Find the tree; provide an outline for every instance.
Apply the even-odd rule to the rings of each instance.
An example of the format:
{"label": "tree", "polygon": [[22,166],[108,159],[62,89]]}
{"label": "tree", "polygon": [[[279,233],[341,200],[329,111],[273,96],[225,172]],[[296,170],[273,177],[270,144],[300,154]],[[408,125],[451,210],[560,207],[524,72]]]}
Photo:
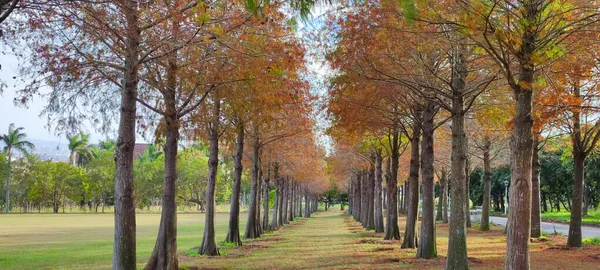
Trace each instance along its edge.
{"label": "tree", "polygon": [[228,230],[225,240],[227,242],[233,243],[237,246],[241,246],[242,242],[240,237],[239,226],[239,206],[242,172],[243,168],[242,163],[244,144],[244,126],[240,123],[236,123],[238,124],[237,128],[236,143],[234,158],[234,168],[233,185],[230,203],[230,216]]}
{"label": "tree", "polygon": [[17,6],[19,0],[0,0],[0,24],[5,21]]}
{"label": "tree", "polygon": [[7,165],[8,171],[5,176],[6,177],[5,182],[5,212],[9,214],[10,208],[10,177],[11,163],[13,155],[16,151],[26,153],[30,150],[33,150],[35,147],[32,143],[26,140],[27,134],[22,132],[24,128],[22,127],[15,128],[14,123],[10,123],[8,130],[8,133],[2,135],[0,138],[4,144],[3,150],[6,155],[7,159]]}
{"label": "tree", "polygon": [[95,158],[88,162],[84,167],[87,172],[86,192],[87,197],[86,198],[94,201],[95,209],[96,213],[98,210],[98,206],[102,203],[102,213],[104,213],[105,207],[108,201],[112,201],[114,194],[114,175],[115,171],[114,152],[107,150],[101,150]]}
{"label": "tree", "polygon": [[[170,14],[160,13],[161,3],[143,3],[139,1],[69,1],[56,6],[54,1],[27,1],[28,7],[14,22],[16,27],[27,31],[12,31],[11,34],[26,33],[26,39],[13,44],[14,48],[29,48],[36,53],[25,52],[24,56],[29,56],[30,64],[21,71],[31,80],[20,93],[22,103],[27,103],[35,95],[39,94],[39,88],[46,85],[52,88],[49,103],[44,112],[48,114],[49,123],[55,123],[57,131],[67,132],[76,129],[86,119],[107,129],[114,113],[119,112],[119,122],[116,153],[115,196],[115,223],[113,269],[131,269],[136,267],[136,233],[133,171],[138,92],[140,83],[140,70],[144,64],[166,57],[161,49],[169,40],[151,35],[154,28],[160,26]],[[197,3],[189,3],[182,9],[189,10]],[[24,41],[30,46],[22,46]]]}
{"label": "tree", "polygon": [[510,102],[510,93],[498,90],[494,93],[487,92],[480,95],[472,111],[472,120],[467,123],[469,132],[471,135],[472,155],[483,162],[483,179],[482,214],[481,223],[479,229],[483,231],[489,231],[489,220],[491,205],[492,177],[492,166],[498,166],[492,164],[500,157],[506,154],[509,121],[512,111],[505,106]]}
{"label": "tree", "polygon": [[[77,166],[78,163],[81,164],[81,160],[85,159],[89,159],[91,156],[91,152],[89,146],[88,147],[89,141],[89,135],[82,132],[80,132],[73,136],[67,136],[68,142],[69,140],[68,147],[70,151],[70,162],[72,166]],[[78,160],[79,157],[79,162]]]}
{"label": "tree", "polygon": [[531,209],[533,134],[532,103],[533,93],[536,89],[536,71],[562,55],[561,51],[570,45],[566,42],[568,36],[584,29],[597,20],[597,10],[589,5],[588,1],[572,1],[520,0],[522,1],[464,2],[459,3],[460,9],[466,15],[452,21],[463,29],[460,33],[476,43],[496,64],[513,93],[515,109],[511,142],[512,153],[511,158],[511,171],[510,212],[508,221],[507,252],[505,263],[505,269],[529,269],[529,241],[531,225]]}

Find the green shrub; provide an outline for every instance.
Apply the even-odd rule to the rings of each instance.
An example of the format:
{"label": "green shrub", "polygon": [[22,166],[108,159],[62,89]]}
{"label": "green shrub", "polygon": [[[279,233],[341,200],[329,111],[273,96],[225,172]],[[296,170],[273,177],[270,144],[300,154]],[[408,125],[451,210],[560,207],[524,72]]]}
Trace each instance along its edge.
{"label": "green shrub", "polygon": [[593,238],[583,238],[582,240],[583,244],[588,244],[600,246],[600,237],[595,237]]}

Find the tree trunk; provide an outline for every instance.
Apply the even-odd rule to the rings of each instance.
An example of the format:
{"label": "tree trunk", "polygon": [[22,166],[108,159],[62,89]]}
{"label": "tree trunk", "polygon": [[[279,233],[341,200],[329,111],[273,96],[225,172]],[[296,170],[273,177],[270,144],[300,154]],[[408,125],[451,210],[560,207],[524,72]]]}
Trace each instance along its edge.
{"label": "tree trunk", "polygon": [[125,16],[126,22],[124,74],[122,81],[120,114],[117,143],[115,158],[116,163],[114,208],[115,212],[114,242],[113,249],[113,261],[112,266],[113,270],[122,270],[136,269],[136,228],[133,171],[133,160],[135,141],[136,109],[136,103],[139,77],[139,51],[140,35],[138,1],[123,1],[120,5],[120,12]]}
{"label": "tree trunk", "polygon": [[[470,185],[470,160],[468,156],[467,156],[465,164],[465,195],[466,200],[465,209],[466,225],[467,229],[472,227],[471,223],[470,208],[469,183]],[[468,138],[466,141],[468,142]]]}
{"label": "tree trunk", "polygon": [[442,221],[442,206],[441,193],[442,191],[440,187],[440,195],[438,197],[438,202],[436,206],[436,210],[435,221]]}
{"label": "tree trunk", "polygon": [[533,148],[532,157],[532,192],[531,215],[531,237],[536,238],[541,237],[541,215],[540,174],[539,147],[539,143],[536,136],[534,136]]}
{"label": "tree trunk", "polygon": [[419,123],[415,123],[413,130],[413,134],[410,139],[411,155],[409,175],[409,190],[407,190],[408,194],[407,215],[404,240],[400,248],[416,248],[416,224],[418,212],[419,194],[419,167],[420,155],[419,151],[420,133],[421,128]]}
{"label": "tree trunk", "polygon": [[422,191],[422,215],[421,230],[417,254],[417,258],[423,258],[428,259],[437,257],[436,239],[434,210],[435,206],[434,199],[434,127],[434,119],[437,109],[433,103],[429,103],[423,113],[422,131],[421,152],[422,150],[421,159]]}
{"label": "tree trunk", "polygon": [[[387,206],[388,200],[387,193],[387,189],[386,185],[383,185],[383,180],[382,183],[382,209],[386,211],[387,211]],[[382,175],[386,173],[386,172],[381,171]]]}
{"label": "tree trunk", "polygon": [[442,222],[443,224],[447,224],[449,220],[448,219],[448,191],[449,185],[446,171],[444,168],[443,175],[443,186],[442,191],[443,189],[442,204],[443,211],[442,216]]}
{"label": "tree trunk", "polygon": [[443,212],[444,210],[443,199],[445,188],[446,182],[445,184],[446,178],[445,180],[446,174],[445,169],[443,166],[440,171],[442,173],[439,177],[439,182],[440,186],[438,200],[438,205],[436,217],[436,221],[443,221]]}
{"label": "tree trunk", "polygon": [[[535,65],[533,55],[536,49],[537,40],[537,27],[525,27],[522,35],[519,56],[520,69],[518,83],[511,85],[515,95],[516,107],[511,145],[511,178],[509,208],[507,242],[507,251],[505,259],[505,269],[511,269],[526,270],[530,269],[529,247],[531,228],[531,187],[533,143],[532,96],[534,80]],[[541,12],[541,4],[537,1],[524,1],[522,8],[524,16],[523,20],[529,22],[535,21]]]}
{"label": "tree trunk", "polygon": [[284,192],[285,194],[284,188],[284,184],[285,178],[281,177],[278,180],[278,187],[279,203],[277,211],[278,212],[277,225],[278,228],[282,226],[283,224],[283,219],[284,197]]}
{"label": "tree trunk", "polygon": [[244,238],[248,239],[252,239],[260,237],[260,232],[257,226],[257,214],[256,212],[258,208],[258,195],[260,191],[259,188],[259,172],[260,144],[257,133],[255,134],[253,146],[253,154],[252,163],[253,163],[251,184],[250,201],[248,211],[248,216],[246,229],[245,233]]}
{"label": "tree trunk", "polygon": [[348,214],[353,216],[353,198],[354,194],[353,192],[354,184],[352,176],[348,182],[348,184],[349,182],[347,191],[348,197],[347,196],[348,205]]}
{"label": "tree trunk", "polygon": [[392,134],[391,157],[386,160],[386,179],[388,196],[387,203],[388,206],[386,224],[386,234],[384,238],[386,240],[400,240],[400,235],[398,223],[397,192],[397,177],[399,162],[399,136],[398,131],[395,127]]}
{"label": "tree trunk", "polygon": [[6,151],[10,154],[7,155],[7,171],[5,179],[5,213],[9,214],[10,210],[10,187],[11,167],[11,151],[12,153],[10,146],[7,146],[10,148]]}
{"label": "tree trunk", "polygon": [[[572,205],[569,205],[571,212],[569,227],[569,231],[567,243],[568,247],[582,247],[582,208],[584,193],[584,171],[586,155],[586,141],[582,137],[580,110],[572,110],[572,128],[571,137],[574,167],[574,181]],[[575,84],[574,87],[574,97],[580,97],[580,90],[579,86]],[[591,133],[595,131],[587,131]]]}
{"label": "tree trunk", "polygon": [[[531,229],[531,187],[533,143],[533,135],[532,130],[533,122],[531,114],[532,112],[532,89],[521,89],[523,86],[527,88],[533,83],[534,70],[530,64],[531,58],[526,63],[521,65],[520,80],[519,87],[515,90],[516,100],[516,109],[512,140],[511,171],[511,178],[509,208],[507,239],[507,253],[505,259],[505,269],[522,269],[526,270],[530,268],[529,249],[529,245]],[[535,42],[530,36],[536,35],[530,31],[525,31],[522,48],[532,46]],[[523,8],[526,10],[533,9],[537,9],[536,4],[530,4]],[[533,52],[533,48],[526,48],[530,49],[529,58]],[[536,16],[529,18],[533,20]]]}
{"label": "tree trunk", "polygon": [[239,223],[240,201],[240,197],[241,181],[243,169],[242,161],[243,157],[244,137],[244,126],[241,122],[237,128],[236,147],[234,157],[234,167],[233,184],[230,205],[230,214],[228,230],[225,240],[225,242],[233,243],[237,246],[241,246],[242,242],[240,236]]}
{"label": "tree trunk", "polygon": [[255,223],[255,227],[258,232],[258,236],[262,235],[263,233],[261,216],[262,198],[263,179],[263,171],[261,167],[261,159],[259,155],[259,168],[257,182],[256,205],[255,216],[256,214]]}
{"label": "tree trunk", "polygon": [[209,149],[208,172],[208,176],[207,187],[205,195],[206,207],[205,225],[203,239],[200,247],[198,253],[202,255],[215,256],[219,256],[220,254],[216,243],[215,226],[215,190],[218,166],[218,152],[219,148],[218,144],[219,138],[219,126],[220,104],[221,100],[218,94],[218,90],[214,92],[215,97],[213,101],[213,118],[211,126],[209,128]]}
{"label": "tree trunk", "polygon": [[305,201],[305,217],[310,217],[310,205],[309,194],[308,189],[305,189],[305,197],[304,195]]}
{"label": "tree trunk", "polygon": [[400,208],[403,210],[403,214],[406,215],[408,214],[408,211],[410,199],[410,190],[411,190],[409,182],[410,179],[407,178],[405,181],[403,186],[402,187],[402,200],[403,202]]}
{"label": "tree trunk", "polygon": [[361,222],[362,214],[362,208],[361,210],[362,202],[363,198],[362,197],[361,173],[359,172],[360,173],[356,173],[355,184],[356,182],[355,189],[355,206],[356,204],[355,219],[356,221]]}
{"label": "tree trunk", "polygon": [[288,218],[289,222],[295,221],[294,220],[294,188],[293,190],[294,181],[290,181],[288,184],[288,190],[289,194],[288,199],[289,202],[288,207],[289,207],[288,214]]}
{"label": "tree trunk", "polygon": [[382,162],[381,149],[378,149],[376,154],[375,177],[375,192],[374,196],[375,202],[375,232],[379,233],[383,233],[384,231],[382,197],[382,184],[383,180],[382,177],[383,174],[382,169]]}
{"label": "tree trunk", "polygon": [[165,149],[165,177],[163,189],[163,194],[161,220],[156,243],[152,254],[145,269],[178,269],[177,250],[176,240],[177,236],[176,219],[176,204],[175,200],[176,192],[176,172],[177,152],[179,132],[178,128],[179,124],[176,115],[166,120],[167,131]]}
{"label": "tree trunk", "polygon": [[302,193],[301,186],[298,182],[296,187],[297,193],[297,203],[298,217],[302,217],[303,216],[302,211]]}
{"label": "tree trunk", "polygon": [[280,183],[278,172],[279,174],[279,167],[278,163],[274,163],[273,166],[273,171],[275,191],[274,197],[273,216],[271,226],[271,230],[275,230],[279,228],[278,220],[278,216],[280,205],[280,195],[281,191],[280,190],[280,186],[279,181]]}
{"label": "tree trunk", "polygon": [[172,114],[165,116],[166,124],[166,142],[164,151],[165,159],[165,176],[163,189],[162,212],[158,235],[154,249],[145,269],[179,269],[177,255],[177,208],[175,199],[176,193],[176,175],[177,151],[179,135],[179,122],[176,115],[174,101],[175,93],[173,93],[173,99],[165,98],[165,104],[172,103],[173,107]]}
{"label": "tree trunk", "polygon": [[376,157],[372,152],[371,159],[368,174],[368,201],[368,207],[369,207],[367,219],[367,225],[366,230],[374,230],[375,228],[374,220],[375,216],[374,198],[375,188],[375,167]]}
{"label": "tree trunk", "polygon": [[[164,103],[164,118],[166,126],[166,140],[164,152],[165,159],[164,166],[165,170],[163,188],[162,211],[158,234],[154,249],[145,269],[171,269],[175,270],[179,269],[177,253],[177,210],[176,199],[177,159],[177,151],[179,139],[179,132],[180,124],[177,112],[177,72],[178,68],[177,63],[177,54],[173,53],[168,56],[166,79],[166,88],[162,92]],[[179,29],[179,23],[172,23],[172,34],[178,37]]]}
{"label": "tree trunk", "polygon": [[368,213],[369,209],[368,202],[368,189],[369,191],[368,184],[368,173],[364,173],[366,172],[364,171],[361,172],[362,175],[360,179],[361,181],[361,215],[360,220],[363,227],[363,228],[367,228],[368,218]]}
{"label": "tree trunk", "polygon": [[287,224],[289,223],[288,212],[288,205],[289,191],[287,187],[289,185],[289,181],[290,181],[289,177],[285,177],[287,178],[283,181],[282,190],[283,194],[283,198],[282,211],[282,226],[283,224]]}
{"label": "tree trunk", "polygon": [[[545,194],[546,193],[541,193],[541,197],[543,210],[544,212],[548,212],[548,208],[547,197]],[[552,208],[550,208],[550,211],[552,211]]]}
{"label": "tree trunk", "polygon": [[492,175],[491,168],[490,154],[491,142],[487,136],[485,139],[484,146],[483,160],[484,164],[484,179],[483,197],[482,214],[480,228],[481,231],[488,231],[490,227],[489,224],[490,209],[491,193],[491,173]]}
{"label": "tree trunk", "polygon": [[446,270],[464,269],[468,269],[468,263],[466,237],[466,232],[465,205],[468,200],[465,196],[465,182],[467,181],[465,173],[465,166],[467,151],[467,146],[464,122],[464,99],[463,95],[465,88],[467,74],[468,72],[465,66],[466,50],[462,45],[458,45],[453,51],[452,63],[453,67],[452,78],[452,90],[453,88],[451,117],[452,123],[451,130],[452,136],[451,149],[451,172],[449,185],[450,187],[451,201],[449,227],[448,255],[445,266]]}
{"label": "tree trunk", "polygon": [[582,208],[583,200],[584,178],[584,170],[585,154],[580,151],[578,151],[577,151],[575,146],[573,150],[574,172],[574,177],[573,202],[571,206],[571,217],[569,225],[569,231],[567,243],[567,247],[582,247]]}

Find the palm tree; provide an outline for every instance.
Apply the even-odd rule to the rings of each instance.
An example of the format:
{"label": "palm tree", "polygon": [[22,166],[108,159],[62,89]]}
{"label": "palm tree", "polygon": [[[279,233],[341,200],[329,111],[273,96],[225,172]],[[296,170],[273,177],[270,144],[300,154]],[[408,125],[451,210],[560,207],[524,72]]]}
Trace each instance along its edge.
{"label": "palm tree", "polygon": [[84,158],[89,158],[91,155],[91,151],[88,147],[89,138],[89,134],[81,132],[73,136],[67,136],[69,143],[68,147],[70,151],[70,161],[73,167],[77,165],[77,155],[78,155]]}
{"label": "palm tree", "polygon": [[116,145],[116,141],[109,139],[107,139],[103,141],[100,141],[98,145],[100,149],[101,150],[105,150],[114,151]]}
{"label": "palm tree", "polygon": [[10,184],[11,161],[14,151],[19,151],[23,153],[27,153],[27,151],[36,148],[31,142],[25,140],[27,136],[23,131],[22,133],[23,127],[15,128],[14,122],[9,125],[8,133],[0,136],[0,138],[5,145],[3,149],[7,156],[8,170],[6,177],[6,192],[5,203],[6,207],[5,210],[7,214],[9,212]]}

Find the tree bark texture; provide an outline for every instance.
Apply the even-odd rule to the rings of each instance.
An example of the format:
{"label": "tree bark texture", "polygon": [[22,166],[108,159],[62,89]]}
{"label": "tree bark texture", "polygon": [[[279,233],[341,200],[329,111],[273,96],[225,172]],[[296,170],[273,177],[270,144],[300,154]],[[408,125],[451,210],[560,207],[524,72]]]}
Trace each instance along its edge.
{"label": "tree bark texture", "polygon": [[[164,151],[165,165],[161,219],[156,244],[145,269],[170,269],[175,270],[179,269],[177,253],[177,207],[176,203],[177,157],[177,151],[179,139],[179,131],[180,125],[179,118],[177,114],[177,103],[176,99],[177,91],[177,54],[173,53],[168,58],[168,66],[166,76],[167,89],[162,91],[164,102],[164,109],[165,113],[164,117],[166,129],[166,141]],[[179,25],[175,22],[172,27],[172,32],[176,37],[179,30]]]}
{"label": "tree bark texture", "polygon": [[489,222],[490,211],[491,199],[491,166],[490,153],[491,143],[489,138],[484,138],[484,151],[483,155],[484,171],[484,176],[483,183],[484,181],[483,193],[483,197],[482,214],[480,228],[481,231],[487,231],[490,229]]}
{"label": "tree bark texture", "polygon": [[422,115],[423,119],[422,125],[421,158],[422,192],[422,217],[420,239],[417,252],[417,257],[428,259],[437,257],[436,238],[434,212],[435,207],[434,198],[434,123],[434,119],[437,109],[433,103],[429,103]]}
{"label": "tree bark texture", "polygon": [[414,131],[412,137],[410,138],[411,156],[409,174],[409,183],[407,211],[407,215],[404,240],[400,248],[417,248],[416,235],[416,225],[418,213],[419,193],[419,170],[420,152],[419,147],[421,132],[420,133],[421,128],[420,123],[415,123],[413,129]]}
{"label": "tree bark texture", "polygon": [[230,205],[230,214],[228,230],[226,237],[225,242],[233,243],[237,246],[242,246],[242,241],[240,236],[239,223],[240,201],[241,180],[243,169],[242,161],[243,157],[244,137],[244,126],[240,123],[237,128],[236,143],[236,147],[234,157],[234,167],[233,184]]}
{"label": "tree bark texture", "polygon": [[198,253],[202,255],[215,256],[219,256],[220,254],[216,243],[215,224],[214,220],[215,216],[215,190],[218,167],[218,153],[219,147],[218,143],[219,139],[219,124],[220,106],[221,100],[218,94],[218,90],[214,92],[213,109],[213,119],[209,129],[209,150],[208,171],[207,188],[205,194],[206,208],[205,225],[203,239],[200,247]]}
{"label": "tree bark texture", "polygon": [[125,16],[126,22],[125,51],[125,66],[122,83],[120,116],[116,152],[115,195],[115,216],[113,262],[112,266],[113,270],[122,270],[136,269],[136,228],[133,175],[133,152],[135,144],[136,103],[139,79],[139,46],[140,40],[139,11],[137,1],[121,1],[120,6],[120,12]]}
{"label": "tree bark texture", "polygon": [[541,199],[540,176],[539,146],[537,136],[534,136],[533,148],[532,159],[532,199],[531,208],[532,206],[531,215],[531,237],[536,238],[541,237]]}
{"label": "tree bark texture", "polygon": [[452,53],[452,64],[453,68],[452,77],[452,123],[451,130],[452,136],[451,167],[450,184],[449,182],[451,199],[450,208],[451,214],[449,220],[449,229],[448,256],[446,262],[445,269],[448,270],[468,269],[467,247],[466,240],[466,220],[464,208],[468,201],[465,191],[466,181],[465,167],[467,151],[467,146],[464,122],[464,98],[463,94],[465,89],[467,70],[464,63],[466,57],[464,47],[460,45],[455,47]]}
{"label": "tree bark texture", "polygon": [[260,143],[258,140],[258,136],[255,136],[253,144],[253,163],[251,184],[250,201],[248,211],[248,216],[246,229],[244,237],[246,239],[252,239],[260,237],[260,231],[257,225],[257,209],[259,208],[258,204],[259,184],[259,173]]}
{"label": "tree bark texture", "polygon": [[379,149],[376,154],[375,178],[375,196],[374,194],[375,200],[375,232],[382,233],[384,232],[383,212],[382,189],[383,178],[382,164],[383,160],[382,156],[381,149]]}

